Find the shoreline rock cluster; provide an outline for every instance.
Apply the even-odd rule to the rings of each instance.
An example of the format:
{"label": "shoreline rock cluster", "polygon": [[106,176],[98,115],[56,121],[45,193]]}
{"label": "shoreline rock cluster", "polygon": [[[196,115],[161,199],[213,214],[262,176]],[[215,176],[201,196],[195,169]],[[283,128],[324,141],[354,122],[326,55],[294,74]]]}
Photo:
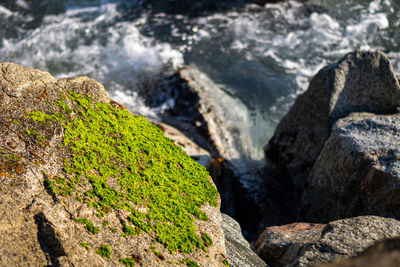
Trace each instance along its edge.
{"label": "shoreline rock cluster", "polygon": [[[272,138],[265,148],[267,163],[265,175],[269,192],[276,196],[275,200],[278,207],[289,212],[289,220],[294,221],[318,223],[304,227],[299,223],[289,226],[267,227],[257,241],[257,252],[270,266],[308,266],[312,264],[332,262],[362,253],[362,257],[373,257],[361,252],[380,241],[399,236],[399,189],[400,175],[398,165],[399,159],[398,144],[399,126],[400,86],[388,58],[381,52],[356,51],[348,54],[338,62],[324,68],[313,78],[307,91],[299,97],[288,113],[280,122]],[[386,261],[388,266],[396,266],[390,253],[384,250],[371,248],[375,263],[367,266],[378,266]],[[365,261],[361,258],[340,262],[338,266]]]}
{"label": "shoreline rock cluster", "polygon": [[[387,57],[381,52],[356,51],[347,55],[338,62],[324,68],[313,78],[307,91],[299,97],[287,115],[282,119],[269,143],[265,148],[267,162],[264,171],[264,198],[257,202],[243,201],[248,206],[253,206],[252,215],[247,217],[235,202],[236,196],[250,194],[239,186],[232,187],[233,181],[239,181],[238,176],[232,175],[228,179],[219,173],[215,177],[224,201],[232,206],[233,214],[246,227],[257,229],[263,223],[267,228],[254,245],[258,254],[269,266],[307,266],[320,262],[329,262],[357,255],[378,241],[398,236],[397,215],[398,184],[397,161],[398,109],[400,102],[400,88],[395,74]],[[202,128],[208,142],[213,147],[214,155],[220,156],[221,149],[209,128],[209,120],[215,120],[208,111],[207,104],[201,98],[202,84],[186,73],[193,73],[189,68],[178,73],[179,84],[192,92],[196,100],[187,106],[199,113]],[[181,127],[177,119],[176,127],[199,133],[194,126]],[[341,247],[340,240],[347,239],[348,247]],[[374,234],[374,228],[384,231],[380,234]],[[362,236],[363,242],[357,240],[356,236]],[[224,169],[229,170],[230,166],[225,163]],[[274,229],[274,224],[283,226]],[[363,223],[368,226],[359,228]],[[376,253],[387,253],[383,250]],[[286,228],[290,228],[289,236]],[[395,218],[390,220],[383,217]]]}

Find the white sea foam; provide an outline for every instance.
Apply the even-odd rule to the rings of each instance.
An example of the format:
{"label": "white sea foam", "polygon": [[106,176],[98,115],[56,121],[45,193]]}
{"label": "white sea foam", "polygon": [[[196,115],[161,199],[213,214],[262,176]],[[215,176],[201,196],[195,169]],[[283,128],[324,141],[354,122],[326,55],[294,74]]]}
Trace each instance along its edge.
{"label": "white sea foam", "polygon": [[63,14],[59,15],[45,16],[43,26],[28,33],[22,40],[3,40],[3,45],[0,49],[1,61],[8,60],[27,66],[49,71],[57,77],[86,75],[103,83],[109,92],[134,112],[153,117],[157,115],[147,108],[134,91],[143,83],[157,76],[168,68],[175,69],[183,64],[183,55],[177,50],[172,48],[170,44],[157,42],[152,38],[143,36],[133,22],[124,21],[120,22],[114,22],[119,15],[116,4],[109,3],[99,6],[91,6],[83,8],[77,8],[73,6]]}
{"label": "white sea foam", "polygon": [[0,15],[3,15],[7,17],[12,15],[13,13],[8,9],[2,6],[0,6]]}

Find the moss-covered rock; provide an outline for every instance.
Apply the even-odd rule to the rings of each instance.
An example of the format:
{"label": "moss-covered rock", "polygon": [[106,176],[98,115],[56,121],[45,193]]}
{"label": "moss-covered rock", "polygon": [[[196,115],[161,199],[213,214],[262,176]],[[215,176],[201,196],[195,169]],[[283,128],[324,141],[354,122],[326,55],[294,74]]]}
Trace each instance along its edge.
{"label": "moss-covered rock", "polygon": [[[0,233],[7,237],[0,241],[0,259],[2,263],[41,265],[52,264],[79,265],[89,261],[98,266],[131,265],[155,266],[192,263],[202,266],[221,266],[225,256],[224,238],[220,226],[219,197],[214,185],[205,168],[195,162],[144,118],[130,114],[123,106],[109,99],[107,93],[100,84],[86,77],[78,77],[57,80],[49,74],[10,63],[0,63],[0,71],[0,163],[0,181],[2,193],[0,197],[0,211],[4,213],[0,221]],[[14,243],[10,247],[7,242]]]}

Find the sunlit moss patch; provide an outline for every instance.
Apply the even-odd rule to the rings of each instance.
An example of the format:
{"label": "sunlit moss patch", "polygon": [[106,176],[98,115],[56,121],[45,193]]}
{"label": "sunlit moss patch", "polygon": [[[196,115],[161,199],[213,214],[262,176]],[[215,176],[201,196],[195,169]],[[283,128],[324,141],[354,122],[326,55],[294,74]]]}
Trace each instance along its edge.
{"label": "sunlit moss patch", "polygon": [[164,137],[159,129],[151,124],[143,117],[130,114],[127,110],[115,104],[95,103],[91,98],[73,93],[68,93],[55,103],[54,107],[58,111],[48,112],[36,111],[29,113],[28,117],[38,124],[46,124],[49,120],[59,122],[64,130],[62,144],[70,151],[70,157],[65,158],[63,170],[66,177],[60,178],[46,179],[45,184],[48,191],[55,196],[72,197],[96,209],[99,217],[110,211],[121,209],[129,211],[129,217],[120,225],[125,235],[136,235],[143,231],[150,234],[172,252],[179,250],[185,253],[192,253],[194,246],[203,250],[213,241],[198,236],[193,223],[195,219],[208,220],[207,215],[199,209],[205,203],[216,206],[217,191],[209,180],[209,175],[204,167],[195,162],[170,140]]}
{"label": "sunlit moss patch", "polygon": [[94,226],[92,222],[87,220],[88,219],[82,218],[78,219],[77,218],[76,222],[81,223],[83,223],[85,226],[86,230],[93,234],[97,234],[100,230],[99,228]]}
{"label": "sunlit moss patch", "polygon": [[188,267],[200,267],[196,262],[189,259],[188,259],[181,260],[181,263],[185,263]]}
{"label": "sunlit moss patch", "polygon": [[110,258],[111,254],[110,246],[108,244],[106,245],[102,245],[96,250],[96,254],[97,254],[103,257],[104,258]]}
{"label": "sunlit moss patch", "polygon": [[132,258],[122,258],[118,260],[120,261],[119,262],[124,265],[130,267],[134,266],[135,264],[133,263],[135,263]]}

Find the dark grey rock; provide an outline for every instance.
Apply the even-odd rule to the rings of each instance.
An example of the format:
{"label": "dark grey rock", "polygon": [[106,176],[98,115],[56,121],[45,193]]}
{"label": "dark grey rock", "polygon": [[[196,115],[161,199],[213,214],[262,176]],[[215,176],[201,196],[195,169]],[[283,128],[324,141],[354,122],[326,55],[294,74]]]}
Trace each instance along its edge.
{"label": "dark grey rock", "polygon": [[329,262],[357,255],[370,246],[382,240],[398,236],[400,233],[400,222],[393,219],[374,216],[362,216],[353,218],[334,221],[330,223],[323,229],[321,237],[317,242],[304,248],[298,262],[293,266],[307,266],[312,263],[321,262]]}
{"label": "dark grey rock", "polygon": [[338,121],[334,128],[330,137],[326,143],[308,179],[309,186],[304,192],[302,200],[301,217],[307,220],[322,222],[348,217],[371,214],[396,218],[400,218],[400,115],[378,115],[363,113],[355,113]]}
{"label": "dark grey rock", "polygon": [[229,216],[223,213],[222,214],[222,229],[224,233],[225,237],[225,245],[227,250],[229,265],[237,267],[263,267],[268,266],[251,248],[250,244],[243,237],[239,223]]}
{"label": "dark grey rock", "polygon": [[394,113],[400,104],[400,88],[392,67],[387,57],[381,52],[373,52],[357,51],[348,54],[338,62],[322,69],[312,80],[308,89],[304,94],[300,95],[286,116],[282,119],[277,127],[273,137],[265,148],[265,152],[267,160],[267,167],[276,171],[270,183],[274,182],[291,191],[294,200],[289,204],[295,206],[306,184],[306,180],[325,143],[329,136],[333,125],[336,121],[352,112],[370,112],[382,114]]}
{"label": "dark grey rock", "polygon": [[379,267],[383,266],[388,267],[395,267],[400,266],[400,238],[394,238],[392,239],[384,240],[368,248],[364,251],[358,256],[336,262],[335,263],[319,264],[315,265],[315,267],[336,267],[340,266],[345,267],[363,267],[367,266],[372,267]]}
{"label": "dark grey rock", "polygon": [[257,250],[262,253],[259,255],[263,258],[266,248],[276,247],[279,254],[272,263],[268,262],[271,266],[308,266],[319,262],[326,263],[358,255],[367,248],[382,240],[395,237],[400,234],[400,222],[394,219],[374,216],[362,216],[358,217],[334,221],[328,224],[324,227],[316,226],[312,227],[300,227],[305,224],[292,224],[297,227],[280,226],[273,229],[268,229],[262,234],[257,242]]}

